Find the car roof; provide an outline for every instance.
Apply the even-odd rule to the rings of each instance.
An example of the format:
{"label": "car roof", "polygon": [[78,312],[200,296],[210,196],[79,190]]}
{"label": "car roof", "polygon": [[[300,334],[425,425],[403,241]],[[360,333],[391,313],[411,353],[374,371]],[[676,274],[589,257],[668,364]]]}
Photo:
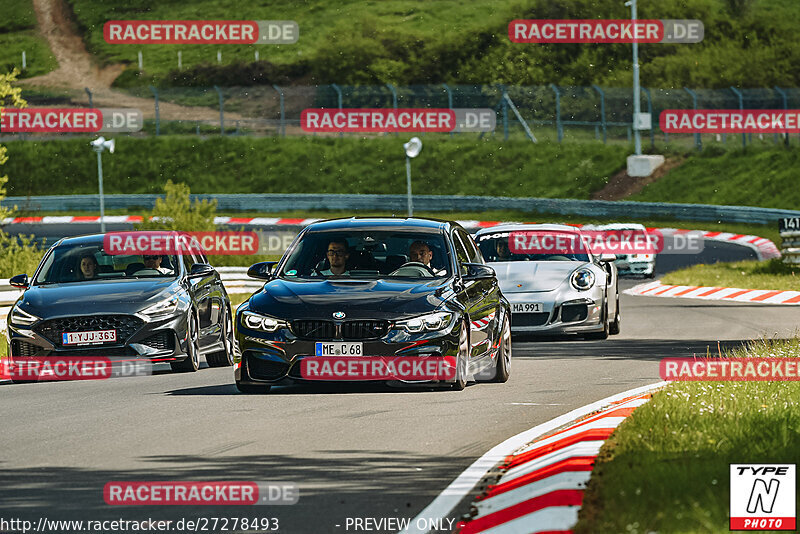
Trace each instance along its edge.
{"label": "car roof", "polygon": [[446,230],[452,226],[458,226],[458,224],[448,221],[424,218],[418,218],[408,217],[404,218],[394,217],[351,217],[314,222],[306,227],[309,232],[334,230],[381,229],[401,228],[405,230],[442,231]]}
{"label": "car roof", "polygon": [[476,235],[482,235],[495,232],[504,231],[552,231],[576,233],[580,233],[580,228],[568,225],[549,223],[505,223],[495,226],[479,230]]}
{"label": "car roof", "polygon": [[54,245],[102,245],[105,234],[89,234],[85,235],[65,237],[58,240]]}

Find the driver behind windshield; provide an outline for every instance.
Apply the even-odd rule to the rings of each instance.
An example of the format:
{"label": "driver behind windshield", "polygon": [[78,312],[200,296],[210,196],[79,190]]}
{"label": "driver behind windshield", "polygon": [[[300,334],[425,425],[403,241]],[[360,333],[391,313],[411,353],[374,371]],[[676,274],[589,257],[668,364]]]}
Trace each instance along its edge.
{"label": "driver behind windshield", "polygon": [[90,254],[81,255],[79,266],[80,273],[79,280],[85,280],[97,278],[98,267],[98,263],[94,255]]}
{"label": "driver behind windshield", "polygon": [[436,275],[443,273],[443,270],[434,268],[431,264],[431,261],[433,257],[433,252],[429,244],[424,241],[418,240],[412,243],[409,248],[409,261],[421,263],[431,269]]}
{"label": "driver behind windshield", "polygon": [[161,255],[144,255],[143,258],[143,262],[146,269],[150,269],[155,270],[162,274],[171,274],[172,270],[165,267],[161,267],[162,257]]}
{"label": "driver behind windshield", "polygon": [[348,244],[345,240],[331,240],[327,246],[326,255],[330,265],[329,269],[322,270],[321,274],[325,276],[340,275],[349,275],[346,264],[350,256]]}

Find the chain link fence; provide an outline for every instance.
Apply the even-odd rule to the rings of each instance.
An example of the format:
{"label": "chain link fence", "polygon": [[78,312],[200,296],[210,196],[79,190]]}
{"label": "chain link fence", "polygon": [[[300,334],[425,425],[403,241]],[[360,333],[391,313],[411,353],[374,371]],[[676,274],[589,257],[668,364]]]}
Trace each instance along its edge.
{"label": "chain link fence", "polygon": [[[22,93],[31,107],[122,107],[142,110],[145,120],[143,131],[127,135],[140,136],[180,134],[205,136],[215,135],[282,136],[313,135],[301,130],[300,113],[307,108],[490,108],[497,111],[497,128],[492,134],[431,134],[427,135],[489,136],[505,139],[525,137],[523,120],[539,141],[627,143],[632,139],[632,91],[628,88],[605,88],[598,86],[557,86],[553,84],[534,86],[475,85],[349,86],[332,84],[317,86],[181,87],[157,88],[152,86],[121,90],[82,91],[29,89]],[[653,129],[643,132],[643,145],[680,144],[701,148],[706,144],[791,142],[788,135],[780,134],[674,134],[663,133],[658,126],[658,115],[665,109],[800,109],[800,88],[735,89],[651,88],[643,87],[641,109],[651,113]],[[74,134],[22,134],[2,133],[0,139],[40,139],[44,137],[67,137]],[[361,136],[365,134],[323,134]]]}

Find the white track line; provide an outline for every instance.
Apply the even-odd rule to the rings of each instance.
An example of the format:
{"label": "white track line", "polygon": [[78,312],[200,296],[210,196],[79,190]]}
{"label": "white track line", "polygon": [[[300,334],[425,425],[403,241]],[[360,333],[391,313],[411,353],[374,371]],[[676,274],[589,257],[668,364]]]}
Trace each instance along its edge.
{"label": "white track line", "polygon": [[[654,390],[668,384],[663,381],[616,394],[577,409],[509,438],[488,451],[465,470],[424,509],[412,520],[402,534],[426,534],[431,529],[419,529],[417,525],[419,519],[428,519],[428,521],[419,521],[420,524],[430,524],[431,519],[442,521],[473,489],[486,473],[510,454],[531,442],[538,437],[561,427],[619,400]],[[574,522],[566,527],[571,527]]]}

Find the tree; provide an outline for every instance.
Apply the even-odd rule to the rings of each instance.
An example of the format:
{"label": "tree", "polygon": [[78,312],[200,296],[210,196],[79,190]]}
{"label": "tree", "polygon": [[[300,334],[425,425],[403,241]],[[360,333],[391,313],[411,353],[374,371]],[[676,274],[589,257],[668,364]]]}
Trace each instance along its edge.
{"label": "tree", "polygon": [[214,220],[216,213],[217,200],[210,201],[206,200],[191,202],[189,186],[183,183],[174,183],[169,179],[164,187],[166,195],[156,199],[155,206],[149,217],[145,217],[142,223],[138,225],[138,229],[145,230],[172,230],[192,232],[216,231]]}
{"label": "tree", "polygon": [[[38,247],[33,241],[33,236],[11,236],[0,229],[0,277],[6,277],[25,272],[33,272],[40,258],[40,252]],[[3,108],[9,107],[24,108],[27,104],[21,95],[21,89],[13,86],[19,72],[15,68],[12,72],[5,74],[0,74],[0,124],[2,120]],[[7,175],[1,175],[0,180],[0,200],[4,199],[6,191],[4,187],[8,180]],[[6,148],[0,144],[0,167],[8,160]],[[14,210],[0,207],[0,222],[5,218],[11,216]]]}

